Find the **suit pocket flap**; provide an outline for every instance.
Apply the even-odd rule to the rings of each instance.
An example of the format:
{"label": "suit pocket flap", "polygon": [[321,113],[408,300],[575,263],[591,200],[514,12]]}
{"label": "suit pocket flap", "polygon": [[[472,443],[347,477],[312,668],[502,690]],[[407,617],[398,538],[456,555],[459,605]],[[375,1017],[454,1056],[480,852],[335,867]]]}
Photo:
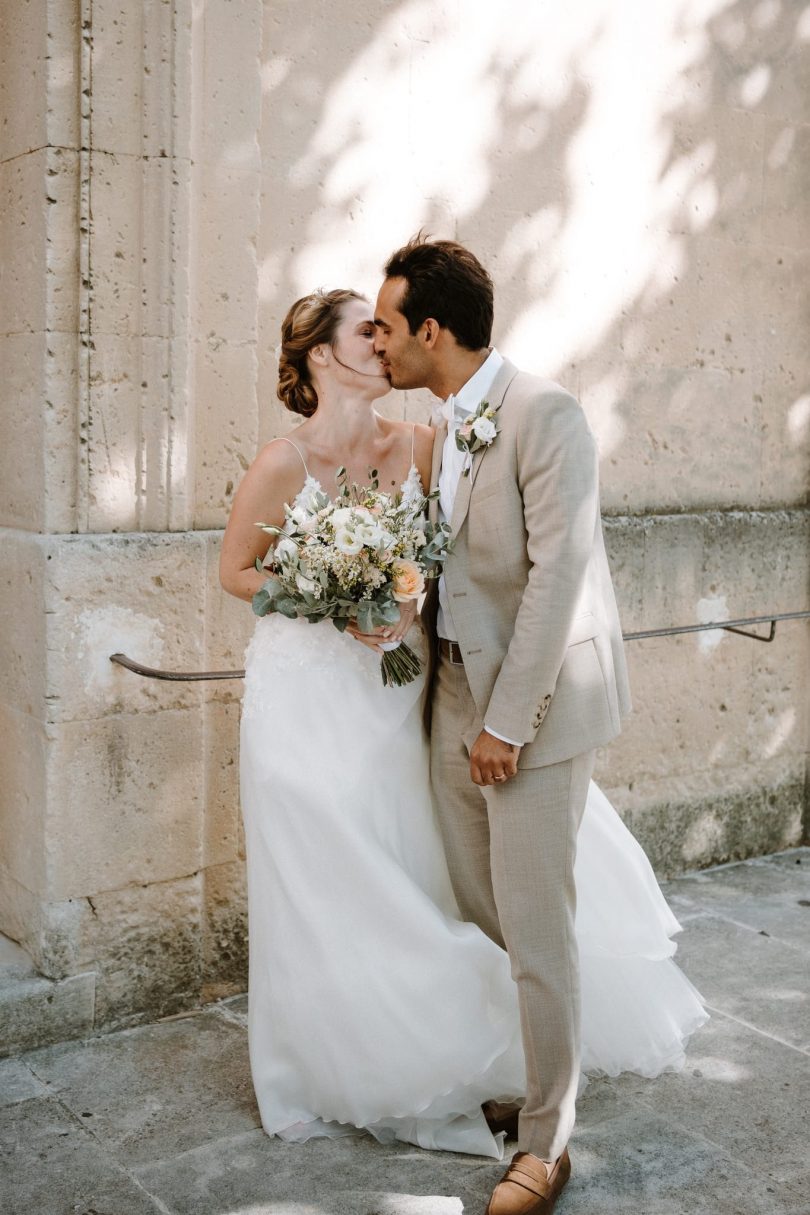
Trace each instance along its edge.
{"label": "suit pocket flap", "polygon": [[569,635],[567,643],[569,646],[592,639],[599,633],[599,624],[596,617],[592,613],[588,612],[574,619]]}

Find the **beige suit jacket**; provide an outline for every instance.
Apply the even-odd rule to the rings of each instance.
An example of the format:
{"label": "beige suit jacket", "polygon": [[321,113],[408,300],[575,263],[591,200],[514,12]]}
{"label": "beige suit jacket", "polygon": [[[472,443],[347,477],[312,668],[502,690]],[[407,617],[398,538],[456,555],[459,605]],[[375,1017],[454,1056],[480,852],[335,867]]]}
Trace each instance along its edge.
{"label": "beige suit jacket", "polygon": [[[506,360],[486,398],[497,411],[500,432],[491,445],[475,453],[469,475],[460,477],[451,523],[455,542],[444,571],[450,607],[472,696],[483,721],[497,733],[522,743],[521,768],[552,764],[607,743],[618,733],[630,701],[620,624],[604,546],[599,505],[597,450],[583,411],[575,399],[559,385],[522,372]],[[435,438],[432,485],[437,486],[446,426],[439,427]],[[438,590],[433,582],[426,613],[434,622]],[[434,518],[438,509],[435,498],[430,504]]]}

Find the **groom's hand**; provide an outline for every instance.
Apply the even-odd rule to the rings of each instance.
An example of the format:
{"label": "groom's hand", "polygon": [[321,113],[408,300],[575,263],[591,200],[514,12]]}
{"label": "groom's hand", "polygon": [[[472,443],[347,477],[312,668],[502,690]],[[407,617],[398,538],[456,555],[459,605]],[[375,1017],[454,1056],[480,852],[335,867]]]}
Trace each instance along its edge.
{"label": "groom's hand", "polygon": [[478,786],[485,786],[504,783],[516,775],[520,748],[510,743],[505,742],[482,730],[474,744],[470,756],[470,768],[472,779]]}

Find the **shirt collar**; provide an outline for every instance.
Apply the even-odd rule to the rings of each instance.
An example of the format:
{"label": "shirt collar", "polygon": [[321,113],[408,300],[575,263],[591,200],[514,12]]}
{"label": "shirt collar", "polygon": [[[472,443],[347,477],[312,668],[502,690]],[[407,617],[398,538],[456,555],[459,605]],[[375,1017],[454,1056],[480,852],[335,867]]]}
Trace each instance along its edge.
{"label": "shirt collar", "polygon": [[504,361],[497,349],[493,346],[486,360],[456,394],[451,394],[446,400],[444,406],[444,416],[452,426],[455,411],[463,412],[465,416],[473,412],[488,393]]}

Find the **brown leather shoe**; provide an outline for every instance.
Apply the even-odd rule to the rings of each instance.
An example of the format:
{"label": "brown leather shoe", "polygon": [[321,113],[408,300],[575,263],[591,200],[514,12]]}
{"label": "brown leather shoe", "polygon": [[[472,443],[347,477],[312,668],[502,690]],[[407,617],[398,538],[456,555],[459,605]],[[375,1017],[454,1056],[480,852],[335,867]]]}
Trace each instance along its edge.
{"label": "brown leather shoe", "polygon": [[494,1135],[504,1131],[507,1139],[518,1139],[518,1125],[520,1106],[516,1105],[501,1104],[494,1101],[488,1101],[481,1107],[488,1125]]}
{"label": "brown leather shoe", "polygon": [[551,1215],[558,1197],[570,1177],[571,1165],[567,1148],[554,1164],[550,1165],[531,1154],[522,1152],[516,1154],[502,1180],[496,1186],[484,1215]]}

